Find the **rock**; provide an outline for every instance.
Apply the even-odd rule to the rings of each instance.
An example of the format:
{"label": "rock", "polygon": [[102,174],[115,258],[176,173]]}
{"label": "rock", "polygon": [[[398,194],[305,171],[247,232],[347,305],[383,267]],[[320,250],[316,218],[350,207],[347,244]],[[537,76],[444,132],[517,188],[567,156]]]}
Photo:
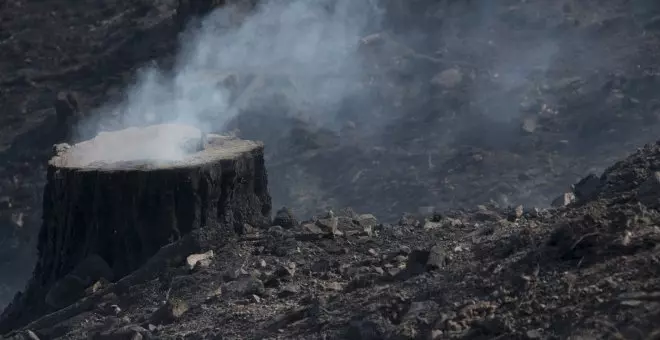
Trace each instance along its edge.
{"label": "rock", "polygon": [[300,291],[300,287],[298,285],[294,284],[287,284],[282,287],[282,288],[278,294],[278,297],[283,298],[292,296],[296,295],[301,292]]}
{"label": "rock", "polygon": [[354,220],[358,225],[361,229],[360,233],[363,233],[369,236],[372,236],[374,229],[378,226],[378,222],[374,215],[370,214],[363,214],[361,215],[360,215],[356,218]]}
{"label": "rock", "polygon": [[181,299],[170,299],[153,314],[150,319],[150,322],[157,325],[171,323],[182,317],[189,309],[187,302]]}
{"label": "rock", "polygon": [[113,304],[109,306],[109,310],[112,315],[118,316],[121,312],[122,311],[120,307],[118,306],[119,305]]}
{"label": "rock", "polygon": [[528,340],[529,339],[539,339],[543,338],[542,334],[539,330],[535,329],[533,330],[528,330],[525,334]]}
{"label": "rock", "polygon": [[460,226],[462,223],[460,220],[446,217],[443,217],[439,219],[440,220],[433,218],[432,220],[426,221],[423,227],[424,230],[432,230],[450,227]]}
{"label": "rock", "polygon": [[231,282],[225,285],[223,290],[236,296],[247,296],[254,295],[263,296],[265,292],[265,286],[263,282],[259,279],[254,277],[249,276],[240,280]]}
{"label": "rock", "polygon": [[323,234],[324,232],[317,224],[313,223],[306,223],[302,225],[303,232],[305,232],[313,234]]}
{"label": "rock", "polygon": [[130,325],[102,332],[98,332],[92,335],[91,338],[93,340],[141,340],[150,337],[150,332],[146,329],[136,325]]}
{"label": "rock", "polygon": [[455,68],[451,68],[443,71],[436,75],[431,79],[431,84],[440,86],[446,88],[454,88],[462,82],[463,78],[463,74],[459,69]]}
{"label": "rock", "polygon": [[400,226],[406,226],[417,227],[422,223],[417,218],[410,214],[406,213],[403,213],[398,222],[399,227]]}
{"label": "rock", "polygon": [[478,210],[474,215],[474,216],[477,221],[484,222],[496,222],[500,221],[502,217],[496,212],[495,211],[487,210]]}
{"label": "rock", "polygon": [[552,201],[551,206],[558,208],[567,206],[574,202],[575,202],[576,198],[574,194],[569,192],[570,193],[565,193],[558,197]]}
{"label": "rock", "polygon": [[649,207],[654,208],[659,206],[660,200],[660,172],[654,172],[638,187],[636,198],[643,204]]}
{"label": "rock", "polygon": [[0,198],[0,210],[6,210],[11,209],[13,205],[12,202],[11,198],[8,196],[3,196],[1,197]]}
{"label": "rock", "polygon": [[276,225],[269,227],[267,231],[269,235],[277,237],[285,237],[288,235],[288,231],[285,231],[285,230],[282,226]]}
{"label": "rock", "polygon": [[449,256],[440,245],[435,245],[429,250],[413,250],[408,256],[406,263],[406,269],[409,275],[416,275],[424,272],[428,270],[440,269],[446,266],[449,260]]}
{"label": "rock", "polygon": [[66,275],[52,286],[46,295],[45,302],[52,307],[61,308],[66,306],[74,302],[85,294],[86,289],[100,280],[112,281],[114,276],[112,270],[106,262],[99,256],[94,254],[89,256],[75,267],[73,271]]}
{"label": "rock", "polygon": [[373,230],[378,224],[378,222],[375,216],[371,214],[363,214],[361,215],[360,215],[355,219],[358,224],[362,227],[366,229]]}
{"label": "rock", "polygon": [[276,272],[276,275],[280,277],[287,277],[289,278],[294,276],[296,271],[296,264],[292,262],[285,265],[279,266],[279,267]]}
{"label": "rock", "polygon": [[431,331],[428,338],[430,340],[437,340],[441,339],[444,334],[445,333],[441,330],[436,329],[432,330]]}
{"label": "rock", "polygon": [[426,267],[430,269],[439,269],[444,267],[449,263],[449,258],[447,254],[444,250],[440,245],[435,245],[429,250],[428,258],[426,263]]}
{"label": "rock", "polygon": [[291,211],[291,210],[283,206],[280,210],[278,210],[273,221],[273,225],[278,225],[286,229],[290,229],[296,227],[298,224],[298,222]]}
{"label": "rock", "polygon": [[324,283],[323,286],[326,290],[338,292],[343,290],[344,288],[343,284],[340,283],[335,281],[331,281],[333,282]]}
{"label": "rock", "polygon": [[523,216],[524,210],[522,205],[520,205],[518,206],[510,212],[507,219],[511,222],[515,222],[516,221]]}
{"label": "rock", "polygon": [[193,269],[198,268],[205,268],[209,266],[211,262],[211,260],[214,256],[213,249],[201,254],[191,254],[186,258],[186,262],[188,269],[192,271]]}
{"label": "rock", "polygon": [[237,230],[238,234],[243,235],[251,234],[255,233],[255,228],[251,225],[247,223],[243,223],[242,226],[243,227],[237,228]]}
{"label": "rock", "polygon": [[343,338],[347,340],[380,340],[385,338],[383,329],[379,325],[372,321],[356,320],[350,322],[349,326],[347,329]]}
{"label": "rock", "polygon": [[324,219],[319,219],[316,223],[317,226],[322,229],[324,233],[327,233],[336,236],[340,236],[344,234],[338,229],[338,217],[332,217]]}
{"label": "rock", "polygon": [[581,201],[585,201],[594,198],[600,190],[602,184],[600,178],[594,174],[589,174],[589,175],[580,180],[579,182],[573,185],[573,192],[577,200]]}

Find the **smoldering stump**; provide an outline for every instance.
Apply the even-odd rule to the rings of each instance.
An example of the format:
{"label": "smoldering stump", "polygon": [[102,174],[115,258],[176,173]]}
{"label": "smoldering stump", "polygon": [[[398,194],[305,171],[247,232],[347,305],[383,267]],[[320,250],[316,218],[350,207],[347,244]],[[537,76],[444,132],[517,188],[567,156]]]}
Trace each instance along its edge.
{"label": "smoldering stump", "polygon": [[[138,268],[162,247],[199,228],[214,228],[229,239],[246,223],[255,226],[269,225],[271,205],[261,143],[208,134],[202,149],[198,148],[202,134],[198,131],[192,142],[186,138],[197,129],[170,124],[134,128],[102,134],[92,139],[61,150],[48,164],[47,184],[44,190],[43,220],[38,243],[39,258],[32,277],[24,293],[16,296],[13,303],[6,309],[0,323],[0,333],[13,329],[55,309],[53,292],[46,300],[46,293],[90,256],[99,256],[112,270],[111,276],[118,279]],[[140,148],[148,149],[149,142],[155,134],[181,137],[180,143],[192,145],[180,159],[140,159]],[[105,148],[113,146],[112,141],[119,141],[127,148],[136,148],[123,154],[110,155]],[[60,309],[66,300],[59,299],[57,305]]]}

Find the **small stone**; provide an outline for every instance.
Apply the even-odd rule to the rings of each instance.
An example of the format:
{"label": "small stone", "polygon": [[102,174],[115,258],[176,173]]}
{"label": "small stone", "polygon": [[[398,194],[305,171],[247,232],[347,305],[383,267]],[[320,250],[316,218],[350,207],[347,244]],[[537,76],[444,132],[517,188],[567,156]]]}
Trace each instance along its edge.
{"label": "small stone", "polygon": [[110,285],[110,283],[107,279],[101,278],[92,285],[85,290],[85,295],[91,295],[95,293],[104,289]]}
{"label": "small stone", "polygon": [[238,231],[240,235],[254,234],[255,232],[255,228],[251,225],[247,223],[243,223],[242,226]]}
{"label": "small stone", "polygon": [[282,228],[289,229],[296,227],[298,225],[298,221],[294,216],[291,210],[285,207],[283,207],[277,212],[272,224],[281,226]]}
{"label": "small stone", "polygon": [[437,340],[441,339],[444,333],[442,330],[439,330],[435,329],[430,332],[429,340]]}
{"label": "small stone", "polygon": [[660,172],[654,172],[651,176],[639,186],[637,194],[637,199],[643,204],[650,207],[657,207],[660,202]]}
{"label": "small stone", "polygon": [[26,329],[25,334],[29,340],[40,340],[40,338],[31,330],[27,330]]}
{"label": "small stone", "polygon": [[344,234],[338,229],[338,218],[336,217],[332,217],[332,218],[317,220],[316,225],[320,228],[326,233],[331,234],[336,236],[340,236]]}
{"label": "small stone", "polygon": [[257,295],[254,295],[254,293],[251,297],[254,302],[256,303],[260,303],[262,299]]}
{"label": "small stone", "polygon": [[216,298],[221,296],[222,294],[222,287],[218,287],[218,288],[212,290],[206,294],[206,296],[207,300]]}
{"label": "small stone", "polygon": [[118,316],[121,312],[122,311],[121,309],[118,305],[114,304],[112,305],[110,305],[111,312],[116,316]]}
{"label": "small stone", "polygon": [[452,320],[447,320],[446,325],[447,329],[453,332],[457,332],[462,330],[464,328],[460,324]]}
{"label": "small stone", "polygon": [[283,286],[281,290],[278,294],[278,296],[282,298],[291,296],[296,295],[300,292],[300,288],[298,285],[294,284],[288,284]]}
{"label": "small stone", "polygon": [[262,296],[265,292],[265,286],[263,282],[259,279],[254,277],[249,276],[240,280],[228,283],[223,287],[223,291],[228,291],[226,292],[232,293],[237,296],[243,296],[257,295]]}
{"label": "small stone", "polygon": [[556,208],[563,207],[567,206],[574,202],[575,202],[576,198],[574,194],[569,192],[570,193],[565,193],[560,196],[554,200],[552,201],[551,205]]}
{"label": "small stone", "polygon": [[276,274],[280,277],[292,277],[294,276],[296,271],[296,266],[294,262],[288,263],[290,264],[279,266],[279,267],[276,272]]}
{"label": "small stone", "polygon": [[372,248],[371,247],[368,251],[369,254],[373,256],[378,256],[378,252]]}
{"label": "small stone", "polygon": [[528,339],[541,339],[542,337],[542,335],[540,331],[535,329],[536,330],[530,330],[526,332],[526,335]]}
{"label": "small stone", "polygon": [[178,299],[170,299],[153,314],[151,318],[151,322],[155,324],[159,324],[170,323],[178,319],[189,310],[189,306],[184,300]]}
{"label": "small stone", "polygon": [[91,336],[92,339],[101,340],[113,340],[120,339],[141,340],[149,336],[149,331],[142,327],[134,325],[130,325],[107,331],[101,332],[96,333]]}
{"label": "small stone", "polygon": [[577,200],[584,201],[591,199],[599,192],[602,184],[600,178],[594,174],[590,174],[582,179],[577,183],[573,185],[573,191],[575,195]]}
{"label": "small stone", "polygon": [[370,214],[361,214],[356,220],[357,222],[363,230],[363,232],[371,236],[374,230],[378,224],[378,222],[374,215]]}
{"label": "small stone", "polygon": [[267,264],[265,260],[263,259],[261,259],[259,263],[259,266],[262,268],[266,268],[267,266]]}
{"label": "small stone", "polygon": [[519,205],[509,214],[508,219],[510,222],[514,222],[516,221],[523,216],[524,210],[522,205]]}
{"label": "small stone", "polygon": [[643,302],[639,300],[624,300],[620,302],[621,305],[631,307],[635,307],[639,306],[643,304]]}
{"label": "small stone", "polygon": [[343,286],[341,283],[333,281],[334,282],[329,282],[323,285],[326,290],[335,291],[341,291],[343,290]]}
{"label": "small stone", "polygon": [[313,234],[323,234],[324,232],[321,228],[314,223],[306,223],[302,225],[302,228],[305,233],[306,232]]}
{"label": "small stone", "polygon": [[201,254],[191,254],[186,258],[186,262],[189,270],[192,270],[198,267],[201,268],[207,267],[211,264],[211,260],[214,256],[213,249]]}
{"label": "small stone", "polygon": [[448,257],[446,253],[443,248],[439,245],[435,245],[430,249],[426,266],[432,269],[439,269],[445,267],[449,261],[448,262]]}

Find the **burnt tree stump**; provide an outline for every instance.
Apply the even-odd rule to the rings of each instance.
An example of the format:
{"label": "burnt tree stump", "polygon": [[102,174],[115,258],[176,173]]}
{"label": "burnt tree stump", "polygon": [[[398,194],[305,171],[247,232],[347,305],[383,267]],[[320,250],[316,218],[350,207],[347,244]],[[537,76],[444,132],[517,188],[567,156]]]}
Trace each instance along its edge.
{"label": "burnt tree stump", "polygon": [[[49,162],[43,201],[43,221],[38,242],[39,257],[31,279],[24,293],[19,293],[0,319],[0,334],[19,327],[40,316],[58,309],[76,300],[79,291],[70,296],[56,296],[66,291],[64,281],[75,281],[83,289],[99,278],[117,280],[137,269],[162,247],[199,228],[211,228],[230,239],[243,229],[245,223],[255,226],[267,225],[270,221],[271,201],[267,188],[267,177],[261,143],[214,135],[204,136],[195,128],[171,124],[143,127],[99,134],[96,138],[68,147],[56,147],[56,154]],[[107,263],[109,270],[86,273],[82,262],[98,263],[92,267],[103,267],[98,261]]]}

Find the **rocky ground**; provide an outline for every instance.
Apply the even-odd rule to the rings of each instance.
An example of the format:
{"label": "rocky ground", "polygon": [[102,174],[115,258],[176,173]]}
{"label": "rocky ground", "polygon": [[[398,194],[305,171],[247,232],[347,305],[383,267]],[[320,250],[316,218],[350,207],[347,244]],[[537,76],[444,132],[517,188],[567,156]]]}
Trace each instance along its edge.
{"label": "rocky ground", "polygon": [[[332,124],[318,120],[319,114],[290,112],[291,103],[247,108],[232,124],[242,137],[266,141],[271,194],[277,206],[287,205],[299,216],[324,215],[328,208],[335,208],[341,234],[330,237],[309,223],[286,230],[275,228],[235,244],[205,246],[198,250],[214,250],[216,260],[192,273],[176,262],[161,274],[110,295],[99,294],[92,309],[29,328],[44,338],[65,334],[107,333],[125,326],[145,328],[139,331],[164,337],[215,333],[228,338],[333,338],[338,334],[375,339],[394,336],[484,337],[595,337],[653,338],[650,319],[659,317],[653,271],[658,267],[656,215],[653,202],[637,203],[637,187],[656,171],[657,146],[651,146],[605,172],[599,194],[567,208],[536,212],[531,206],[543,207],[588,173],[598,173],[636,148],[658,137],[658,37],[660,6],[652,1],[513,1],[490,2],[470,1],[390,1],[383,1],[386,25],[362,37],[361,55],[368,63],[361,96],[348,97]],[[84,112],[118,96],[134,79],[138,67],[154,60],[166,66],[171,62],[181,24],[176,1],[143,2],[39,1],[12,0],[0,4],[0,206],[0,270],[4,273],[0,287],[0,304],[6,304],[31,274],[40,217],[45,162],[62,133],[56,126],[53,103],[58,91],[78,91]],[[152,309],[161,308],[162,300],[190,307],[173,323],[150,319]],[[432,211],[450,211],[430,218],[430,224],[417,217],[396,223],[402,212],[425,213]],[[370,218],[336,210],[348,206],[376,215],[386,225],[373,224]],[[508,217],[520,203],[525,206],[522,216]],[[122,310],[110,316],[104,306],[113,305]]]}
{"label": "rocky ground", "polygon": [[396,224],[380,224],[373,215],[356,213],[347,209],[298,223],[288,211],[279,211],[269,230],[252,230],[236,240],[222,240],[203,229],[164,249],[142,268],[113,284],[101,280],[87,289],[87,296],[77,303],[31,323],[21,330],[7,335],[10,339],[122,339],[126,338],[199,339],[565,339],[660,339],[657,321],[660,316],[659,266],[660,262],[660,172],[660,142],[647,146],[609,168],[599,177],[589,177],[576,186],[575,194],[582,199],[564,207],[546,210],[521,207],[506,210],[483,205],[473,210],[455,210],[429,216],[406,216]]}

